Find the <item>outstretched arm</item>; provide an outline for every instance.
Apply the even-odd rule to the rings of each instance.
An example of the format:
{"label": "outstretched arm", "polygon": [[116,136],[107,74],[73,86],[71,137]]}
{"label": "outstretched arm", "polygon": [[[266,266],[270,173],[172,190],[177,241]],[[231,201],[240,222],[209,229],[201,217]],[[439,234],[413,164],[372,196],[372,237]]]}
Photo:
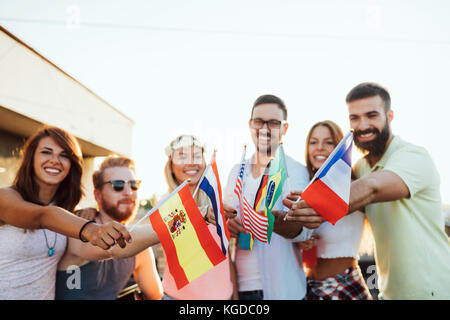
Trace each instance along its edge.
{"label": "outstretched arm", "polygon": [[373,172],[359,179],[352,182],[350,192],[349,213],[362,209],[365,206],[372,203],[392,201],[408,198],[410,195],[409,189],[405,183],[398,175],[391,171],[387,170],[381,170],[379,171]]}
{"label": "outstretched arm", "polygon": [[[349,213],[359,210],[372,203],[392,201],[410,197],[409,189],[405,183],[398,175],[391,171],[387,170],[380,170],[369,174],[351,183],[349,207]],[[287,220],[300,222],[311,229],[317,228],[324,220],[303,200],[297,203],[289,203],[291,209],[287,215]],[[310,226],[305,225],[309,222]]]}
{"label": "outstretched arm", "polygon": [[93,246],[87,243],[84,243],[76,239],[69,239],[67,254],[91,261],[115,258],[125,258],[133,256],[150,247],[160,242],[158,237],[151,224],[147,223],[142,225],[136,226],[133,231],[130,232],[133,242],[127,245],[126,248],[122,248],[115,246],[106,251]]}
{"label": "outstretched arm", "polygon": [[[0,224],[8,224],[19,228],[30,229],[48,229],[72,238],[78,238],[80,230],[88,220],[77,217],[68,211],[56,206],[42,206],[24,200],[18,192],[10,188],[2,188],[0,191]],[[111,223],[103,225],[99,225],[95,223],[89,223],[83,230],[81,237],[90,243],[103,249],[107,249],[117,242],[121,246],[126,247],[125,241],[131,241],[131,237],[125,227],[119,223]]]}

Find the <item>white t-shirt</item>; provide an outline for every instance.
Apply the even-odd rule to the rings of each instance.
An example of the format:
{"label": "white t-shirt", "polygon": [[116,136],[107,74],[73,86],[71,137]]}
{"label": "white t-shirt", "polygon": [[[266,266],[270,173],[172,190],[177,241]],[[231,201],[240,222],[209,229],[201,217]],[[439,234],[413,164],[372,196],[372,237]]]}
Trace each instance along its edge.
{"label": "white t-shirt", "polygon": [[[261,273],[260,273],[258,261],[258,250],[256,250],[256,246],[258,246],[258,241],[254,241],[253,248],[252,250],[236,250],[236,271],[239,276],[238,279],[238,283],[239,291],[245,291],[262,290],[263,288]],[[260,183],[261,177],[255,178],[250,172],[244,182],[243,194],[249,202],[249,204],[253,206],[256,193]]]}
{"label": "white t-shirt", "polygon": [[[293,239],[287,239],[273,232],[270,244],[262,243],[255,239],[252,251],[237,248],[235,261],[239,291],[250,291],[263,289],[265,300],[291,300],[304,298],[306,291],[306,278],[301,263],[297,258],[293,243],[306,240],[308,233],[303,231]],[[303,190],[308,183],[309,179],[306,167],[286,155],[286,163],[289,174],[291,190]],[[261,177],[253,178],[249,160],[247,160],[243,181],[243,188],[244,195],[251,205],[253,205]],[[236,164],[230,172],[224,194],[224,203],[237,209],[238,203],[237,196],[233,193],[240,164]],[[283,194],[274,206],[274,210],[287,210],[280,201],[289,190],[287,190],[289,184],[285,183],[283,187]]]}
{"label": "white t-shirt", "polygon": [[[46,229],[42,229],[24,232],[24,229],[8,225],[0,226],[0,300],[53,300],[55,295],[56,272],[58,263],[66,250],[67,237]],[[48,251],[47,241],[50,247],[55,244],[53,256],[48,256]],[[45,234],[48,237],[46,242]]]}

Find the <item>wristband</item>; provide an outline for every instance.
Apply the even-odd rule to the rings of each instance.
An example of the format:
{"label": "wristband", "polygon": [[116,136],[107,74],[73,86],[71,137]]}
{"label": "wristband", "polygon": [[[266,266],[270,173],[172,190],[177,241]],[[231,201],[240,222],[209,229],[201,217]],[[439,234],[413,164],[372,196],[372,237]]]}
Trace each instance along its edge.
{"label": "wristband", "polygon": [[93,220],[90,220],[84,224],[81,228],[79,232],[79,237],[78,235],[80,241],[87,243],[85,242],[89,242],[88,240],[84,240],[82,237],[82,233],[84,229],[87,225],[91,223],[95,223],[96,222],[94,218]]}

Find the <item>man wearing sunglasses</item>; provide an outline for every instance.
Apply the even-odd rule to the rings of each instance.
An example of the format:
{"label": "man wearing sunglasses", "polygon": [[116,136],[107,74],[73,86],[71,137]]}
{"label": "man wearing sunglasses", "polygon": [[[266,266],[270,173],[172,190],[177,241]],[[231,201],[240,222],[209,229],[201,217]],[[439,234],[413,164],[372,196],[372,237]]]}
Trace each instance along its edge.
{"label": "man wearing sunglasses", "polygon": [[[299,234],[300,226],[291,230],[292,225],[283,221],[281,200],[272,212],[276,215],[272,237],[270,244],[260,242],[255,239],[251,250],[244,249],[239,247],[236,248],[235,262],[239,291],[239,298],[243,300],[279,299],[303,299],[306,293],[306,277],[295,253],[293,242],[306,240],[303,233]],[[243,194],[250,204],[254,205],[256,193],[265,170],[270,160],[275,154],[281,140],[288,128],[286,106],[280,98],[273,95],[263,95],[256,100],[253,106],[249,123],[250,133],[257,152],[247,161],[243,181]],[[236,208],[238,204],[237,197],[232,195],[240,167],[240,163],[234,166],[229,176],[227,185],[224,194],[224,208],[228,217],[236,213]],[[286,163],[291,182],[292,188],[304,188],[308,183],[308,173],[305,167],[293,159],[287,156]],[[239,238],[245,232],[239,216],[229,220],[228,225],[231,235]],[[287,189],[287,184],[283,187]]]}
{"label": "man wearing sunglasses", "polygon": [[[110,256],[90,245],[76,239],[68,240],[68,248],[58,266],[56,289],[56,299],[99,300],[111,300],[116,298],[118,294],[127,284],[132,274],[146,298],[151,299],[160,299],[162,295],[162,286],[155,267],[153,252],[148,246],[158,243],[159,241],[150,224],[140,226],[134,230],[132,236],[137,242],[127,250],[122,250],[117,247],[109,250]],[[99,210],[95,218],[96,222],[101,224],[111,221],[115,221],[126,224],[134,219],[138,208],[138,197],[137,192],[141,182],[136,179],[133,159],[122,157],[109,157],[104,160],[99,169],[93,174],[94,194]],[[74,266],[78,269],[79,279],[75,279]]]}

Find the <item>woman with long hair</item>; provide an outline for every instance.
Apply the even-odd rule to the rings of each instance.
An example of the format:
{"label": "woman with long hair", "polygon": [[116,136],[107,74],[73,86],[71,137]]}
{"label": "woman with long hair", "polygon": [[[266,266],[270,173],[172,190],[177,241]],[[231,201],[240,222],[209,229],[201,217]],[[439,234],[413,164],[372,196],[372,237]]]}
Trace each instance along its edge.
{"label": "woman with long hair", "polygon": [[[307,300],[320,300],[337,299],[341,300],[356,299],[373,299],[366,285],[358,264],[360,246],[365,222],[364,214],[358,211],[341,218],[334,226],[327,221],[314,231],[316,250],[316,264],[309,267],[307,271],[307,283],[308,287]],[[344,136],[339,126],[330,120],[326,120],[314,124],[307,135],[305,157],[308,171],[311,179]]]}
{"label": "woman with long hair", "polygon": [[0,188],[0,299],[54,299],[56,267],[66,248],[66,236],[73,237],[108,250],[116,242],[122,247],[126,246],[124,240],[130,241],[131,237],[125,227],[118,223],[99,225],[91,221],[77,217],[71,213],[79,202],[83,194],[81,183],[82,169],[82,157],[81,150],[75,138],[64,130],[54,127],[47,127],[40,130],[28,139],[24,147],[22,160],[12,187]]}
{"label": "woman with long hair", "polygon": [[[184,181],[190,178],[189,187],[193,194],[206,167],[206,163],[204,157],[205,148],[196,137],[189,135],[181,135],[173,140],[166,149],[166,154],[168,158],[164,171],[165,176],[168,186],[170,192],[177,188]],[[209,299],[220,300],[228,300],[232,298],[233,290],[233,283],[230,277],[230,271],[229,258],[226,259],[213,268],[178,291],[174,279],[166,267],[164,271],[163,282],[164,295],[163,300],[184,300],[188,299],[195,300],[205,300]],[[203,210],[211,205],[208,197],[199,189],[194,198],[199,208]],[[209,224],[208,228],[216,242],[220,247],[220,239],[213,224]]]}

